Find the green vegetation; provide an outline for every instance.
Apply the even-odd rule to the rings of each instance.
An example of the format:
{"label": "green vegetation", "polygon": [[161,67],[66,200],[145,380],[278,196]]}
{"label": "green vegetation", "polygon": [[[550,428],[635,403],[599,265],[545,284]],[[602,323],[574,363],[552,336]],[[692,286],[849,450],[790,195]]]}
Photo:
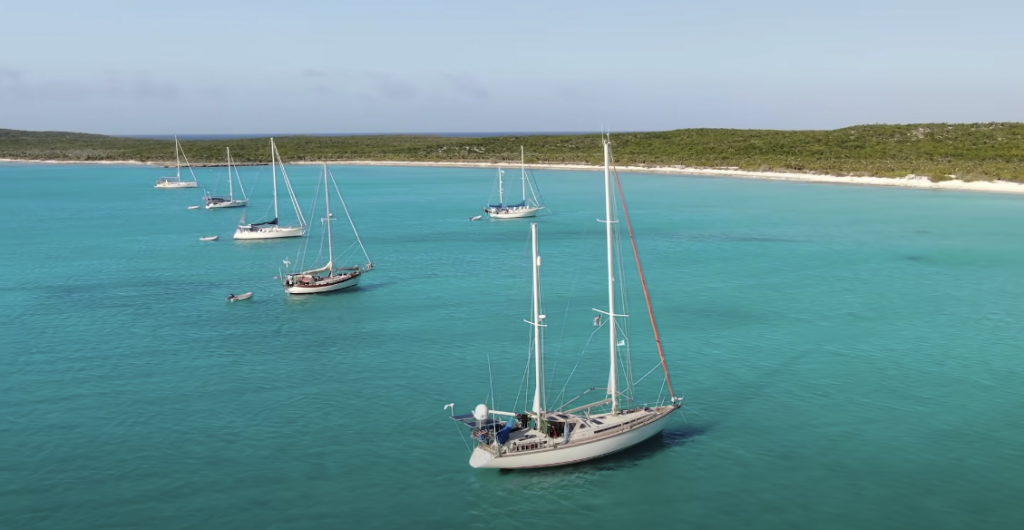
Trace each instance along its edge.
{"label": "green vegetation", "polygon": [[[660,166],[732,167],[754,171],[800,171],[844,175],[899,177],[916,173],[939,181],[953,175],[966,180],[1004,180],[1024,182],[1024,123],[989,123],[979,124],[864,125],[828,131],[794,131],[711,129],[687,129],[663,132],[623,133],[612,135],[617,165]],[[570,163],[601,164],[600,136],[594,135],[523,136],[469,138],[405,135],[342,137],[293,136],[276,139],[284,161],[352,160],[371,161],[491,162],[518,162],[520,144],[525,146],[528,163]],[[0,129],[0,158],[32,160],[174,162],[173,141],[58,132],[31,132]],[[229,146],[236,162],[265,163],[269,158],[266,139],[182,140],[183,148],[193,164],[224,162],[224,147]]]}

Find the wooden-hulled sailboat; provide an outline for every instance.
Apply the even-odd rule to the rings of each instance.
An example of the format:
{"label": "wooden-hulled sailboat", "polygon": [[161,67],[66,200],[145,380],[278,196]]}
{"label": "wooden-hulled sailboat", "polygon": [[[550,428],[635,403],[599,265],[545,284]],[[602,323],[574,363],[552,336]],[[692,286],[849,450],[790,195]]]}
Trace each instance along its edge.
{"label": "wooden-hulled sailboat", "polygon": [[[248,202],[241,180],[237,172],[237,167],[234,171],[234,175],[232,175],[232,159],[230,153],[230,147],[226,148],[227,154],[227,164],[229,193],[228,197],[206,196],[206,209],[244,207]],[[242,195],[242,199],[235,199],[234,192],[233,180],[237,180],[240,191]]]}
{"label": "wooden-hulled sailboat", "polygon": [[499,200],[497,204],[489,204],[483,209],[492,219],[513,219],[534,217],[538,212],[545,208],[541,204],[533,185],[529,179],[525,167],[525,151],[521,145],[522,198],[521,202],[514,204],[506,203],[503,175],[504,171],[498,168],[498,182]]}
{"label": "wooden-hulled sailboat", "polygon": [[[605,399],[582,406],[567,407],[588,394],[589,390],[553,409],[549,408],[545,395],[543,348],[543,334],[545,315],[541,313],[540,294],[540,265],[538,225],[531,223],[533,290],[532,320],[527,321],[533,329],[535,388],[531,411],[519,413],[490,410],[486,404],[478,405],[473,413],[451,417],[470,426],[476,443],[469,462],[472,467],[513,469],[558,466],[599,458],[633,446],[662,432],[672,413],[681,407],[682,399],[674,394],[655,325],[654,330],[669,392],[668,401],[655,405],[633,403],[631,391],[620,391],[619,348],[627,345],[627,339],[615,321],[629,316],[616,313],[615,254],[614,212],[610,171],[610,145],[606,139],[604,145],[606,209],[607,251],[608,285],[608,311],[594,310],[608,318],[604,324],[609,330],[610,369]],[[627,377],[631,373],[628,354],[625,360]],[[634,385],[627,381],[627,390]]]}
{"label": "wooden-hulled sailboat", "polygon": [[[176,176],[172,177],[165,177],[158,179],[154,188],[163,189],[172,189],[197,188],[198,184],[197,180],[176,136],[174,137],[175,144],[176,166]],[[193,181],[182,180],[181,175],[181,159],[184,158],[187,167],[192,177]]]}
{"label": "wooden-hulled sailboat", "polygon": [[[325,200],[326,216],[321,222],[325,227],[326,242],[328,250],[327,263],[314,269],[284,274],[281,280],[287,294],[316,294],[342,290],[357,287],[362,276],[374,268],[374,264],[367,254],[342,196],[326,164],[323,164],[323,180]],[[335,265],[334,240],[332,225],[335,218],[332,213],[330,197],[332,185],[337,193],[353,232],[356,241],[366,261],[365,265],[339,267]],[[301,258],[299,264],[301,268]]]}
{"label": "wooden-hulled sailboat", "polygon": [[[270,142],[272,158],[272,174],[274,205],[274,216],[272,220],[249,224],[245,223],[245,216],[244,212],[233,238],[237,240],[252,240],[286,238],[303,236],[307,228],[307,224],[293,190],[288,176],[273,139],[271,138]],[[277,176],[278,163],[280,163],[280,170],[298,220],[298,225],[285,226],[279,225],[279,214]]]}

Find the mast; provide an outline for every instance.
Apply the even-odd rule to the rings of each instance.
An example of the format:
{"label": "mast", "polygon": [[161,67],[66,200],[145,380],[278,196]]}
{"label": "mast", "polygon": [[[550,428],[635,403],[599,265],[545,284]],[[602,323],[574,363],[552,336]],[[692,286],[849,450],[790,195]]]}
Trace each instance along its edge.
{"label": "mast", "polygon": [[609,169],[610,163],[610,140],[604,139],[605,198],[608,280],[608,300],[609,304],[608,315],[610,358],[610,371],[607,391],[612,401],[612,413],[617,414],[619,410],[619,404],[617,368],[617,334],[615,318],[615,298],[614,275],[613,240],[614,235],[613,228],[612,195],[611,178]]}
{"label": "mast", "polygon": [[179,154],[180,146],[177,138],[175,134],[174,140],[175,139],[176,162],[177,172],[177,179],[180,183],[181,178],[180,169],[180,158]]}
{"label": "mast", "polygon": [[334,277],[333,254],[332,229],[331,225],[332,221],[330,206],[330,189],[328,183],[328,172],[326,163],[323,164],[324,174],[324,182],[325,200],[327,216],[327,234],[328,238],[329,260],[328,266],[330,266],[329,277]]}
{"label": "mast", "polygon": [[231,164],[231,160],[230,149],[231,148],[227,147],[227,159],[228,165],[227,165],[229,181],[229,200],[233,201],[233,186]]}
{"label": "mast", "polygon": [[521,160],[522,182],[523,199],[524,205],[527,199],[526,190],[527,182],[527,178],[525,170],[525,159],[524,148],[521,144]]}
{"label": "mast", "polygon": [[503,181],[502,177],[503,175],[503,171],[499,166],[498,170],[499,176],[499,205],[504,207],[504,198]]}
{"label": "mast", "polygon": [[541,424],[540,414],[545,408],[542,340],[543,335],[542,330],[543,326],[541,322],[544,316],[540,314],[540,273],[541,259],[539,255],[538,223],[531,223],[532,255],[532,276],[533,280],[532,295],[532,323],[535,328],[534,344],[536,383],[536,387],[532,411],[538,415],[538,429]]}
{"label": "mast", "polygon": [[272,158],[272,177],[273,187],[274,209],[274,218],[279,219],[278,204],[278,196],[276,178],[276,155],[275,157],[276,150],[273,138],[270,139],[271,144]]}

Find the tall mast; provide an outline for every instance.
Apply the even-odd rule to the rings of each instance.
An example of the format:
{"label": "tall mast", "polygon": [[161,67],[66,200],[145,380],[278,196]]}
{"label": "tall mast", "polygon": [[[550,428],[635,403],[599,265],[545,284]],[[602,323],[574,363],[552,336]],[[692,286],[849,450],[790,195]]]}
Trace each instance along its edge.
{"label": "tall mast", "polygon": [[524,204],[527,198],[526,191],[527,180],[525,170],[525,159],[524,148],[521,144],[521,165],[522,177],[523,199]]}
{"label": "tall mast", "polygon": [[177,138],[175,134],[174,140],[175,139],[176,162],[177,172],[177,180],[179,181],[181,180],[180,167],[180,158],[179,154],[180,146]]}
{"label": "tall mast", "polygon": [[279,219],[278,204],[278,196],[276,178],[276,149],[273,138],[270,139],[271,144],[272,158],[272,177],[273,187],[274,209],[274,218]]}
{"label": "tall mast", "polygon": [[329,254],[329,261],[328,265],[330,265],[329,276],[334,276],[333,253],[332,230],[332,221],[329,196],[330,196],[330,189],[328,183],[328,170],[325,162],[323,165],[324,173],[324,181],[325,199],[327,218],[327,230]]}
{"label": "tall mast", "polygon": [[604,147],[605,191],[607,255],[608,275],[608,299],[609,305],[608,316],[610,356],[610,371],[607,391],[612,401],[612,414],[618,413],[619,409],[618,381],[617,372],[617,334],[615,316],[615,296],[614,277],[613,238],[612,183],[609,169],[610,165],[610,140],[604,139]]}
{"label": "tall mast", "polygon": [[227,146],[227,160],[228,164],[227,166],[229,181],[229,200],[233,201],[233,181],[232,176],[230,148]]}
{"label": "tall mast", "polygon": [[504,206],[504,197],[503,182],[502,178],[503,174],[503,171],[499,166],[498,170],[499,176],[499,205]]}
{"label": "tall mast", "polygon": [[[532,249],[532,275],[533,279],[532,298],[532,323],[536,330],[534,338],[536,385],[533,407],[533,412],[539,415],[545,409],[543,357],[542,343],[543,343],[542,320],[544,316],[540,314],[540,273],[541,259],[539,255],[538,223],[531,223]],[[542,421],[538,415],[538,429]]]}

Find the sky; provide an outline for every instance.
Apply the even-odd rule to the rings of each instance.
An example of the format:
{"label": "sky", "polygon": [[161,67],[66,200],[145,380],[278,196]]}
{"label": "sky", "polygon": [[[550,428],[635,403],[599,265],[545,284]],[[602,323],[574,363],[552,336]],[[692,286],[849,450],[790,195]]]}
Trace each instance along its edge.
{"label": "sky", "polygon": [[871,123],[1024,121],[1023,1],[815,0],[586,0],[495,2],[443,0],[178,0],[171,2],[123,0],[1,0],[0,5],[0,128],[129,134],[390,133],[628,131],[694,128],[828,129]]}

